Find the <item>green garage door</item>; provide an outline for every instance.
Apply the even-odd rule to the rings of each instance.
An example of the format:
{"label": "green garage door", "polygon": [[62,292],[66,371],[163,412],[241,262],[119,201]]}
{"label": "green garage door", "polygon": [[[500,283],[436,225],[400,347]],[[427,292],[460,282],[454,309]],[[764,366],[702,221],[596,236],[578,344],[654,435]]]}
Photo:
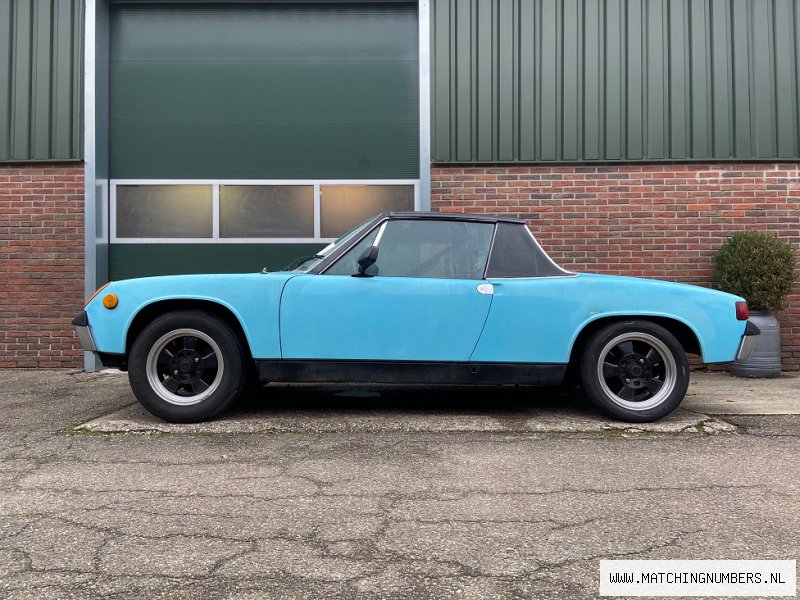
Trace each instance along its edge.
{"label": "green garage door", "polygon": [[293,256],[314,251],[356,219],[385,208],[412,209],[416,206],[419,166],[417,3],[310,3],[178,4],[120,3],[111,5],[111,52],[110,165],[112,196],[110,269],[112,279],[152,274],[188,272],[245,271],[282,266]]}

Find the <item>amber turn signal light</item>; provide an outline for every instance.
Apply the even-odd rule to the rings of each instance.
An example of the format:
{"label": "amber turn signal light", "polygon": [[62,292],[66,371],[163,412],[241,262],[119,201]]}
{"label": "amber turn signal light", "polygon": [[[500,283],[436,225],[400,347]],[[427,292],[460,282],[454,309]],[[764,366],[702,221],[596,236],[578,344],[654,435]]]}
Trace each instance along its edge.
{"label": "amber turn signal light", "polygon": [[114,309],[118,304],[118,297],[114,294],[109,293],[104,296],[102,300],[103,306],[108,309]]}

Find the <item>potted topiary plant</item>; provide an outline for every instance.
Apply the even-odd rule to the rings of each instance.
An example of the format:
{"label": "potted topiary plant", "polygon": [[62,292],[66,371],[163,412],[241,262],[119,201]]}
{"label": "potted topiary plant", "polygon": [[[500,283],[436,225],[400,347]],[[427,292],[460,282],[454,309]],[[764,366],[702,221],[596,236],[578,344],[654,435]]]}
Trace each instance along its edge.
{"label": "potted topiary plant", "polygon": [[718,288],[746,299],[750,310],[750,319],[761,329],[761,335],[757,336],[757,344],[748,360],[735,362],[730,369],[734,375],[752,377],[778,377],[781,371],[780,336],[779,323],[774,314],[782,309],[785,298],[791,291],[794,283],[795,253],[791,245],[780,240],[776,236],[756,231],[737,232],[724,243],[717,253],[714,280]]}

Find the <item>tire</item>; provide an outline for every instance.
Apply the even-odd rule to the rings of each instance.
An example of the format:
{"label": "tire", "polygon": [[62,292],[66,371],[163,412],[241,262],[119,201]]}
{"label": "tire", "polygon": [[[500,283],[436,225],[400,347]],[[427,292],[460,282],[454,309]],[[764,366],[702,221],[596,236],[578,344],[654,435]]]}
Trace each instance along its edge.
{"label": "tire", "polygon": [[159,418],[176,423],[190,423],[208,420],[223,412],[240,396],[247,382],[248,360],[239,338],[224,321],[213,315],[202,311],[188,310],[168,313],[152,321],[134,341],[129,357],[129,380],[135,395],[144,408]]}
{"label": "tire", "polygon": [[662,418],[675,410],[686,395],[689,382],[689,363],[683,348],[674,336],[664,328],[652,322],[641,320],[631,320],[611,324],[601,329],[591,336],[581,356],[579,367],[582,384],[589,399],[606,413],[620,420],[631,422],[649,422]]}

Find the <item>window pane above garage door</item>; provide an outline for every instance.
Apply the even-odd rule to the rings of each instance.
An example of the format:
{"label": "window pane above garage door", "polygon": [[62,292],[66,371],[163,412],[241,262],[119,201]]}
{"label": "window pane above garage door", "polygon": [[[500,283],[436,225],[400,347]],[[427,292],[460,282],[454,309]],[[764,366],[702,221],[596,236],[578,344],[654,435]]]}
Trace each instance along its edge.
{"label": "window pane above garage door", "polygon": [[410,211],[415,209],[415,189],[413,185],[322,185],[320,192],[320,206],[321,234],[323,238],[335,238],[342,235],[356,225],[377,214],[386,211]]}
{"label": "window pane above garage door", "polygon": [[314,238],[314,188],[310,185],[221,185],[219,188],[220,238]]}
{"label": "window pane above garage door", "polygon": [[419,172],[418,37],[416,3],[297,3],[205,4],[112,4],[111,45],[110,157],[112,178],[355,179],[418,178]]}
{"label": "window pane above garage door", "polygon": [[158,238],[211,238],[213,234],[212,227],[212,185],[121,185],[116,187],[115,211],[116,217],[116,237],[149,239]]}

